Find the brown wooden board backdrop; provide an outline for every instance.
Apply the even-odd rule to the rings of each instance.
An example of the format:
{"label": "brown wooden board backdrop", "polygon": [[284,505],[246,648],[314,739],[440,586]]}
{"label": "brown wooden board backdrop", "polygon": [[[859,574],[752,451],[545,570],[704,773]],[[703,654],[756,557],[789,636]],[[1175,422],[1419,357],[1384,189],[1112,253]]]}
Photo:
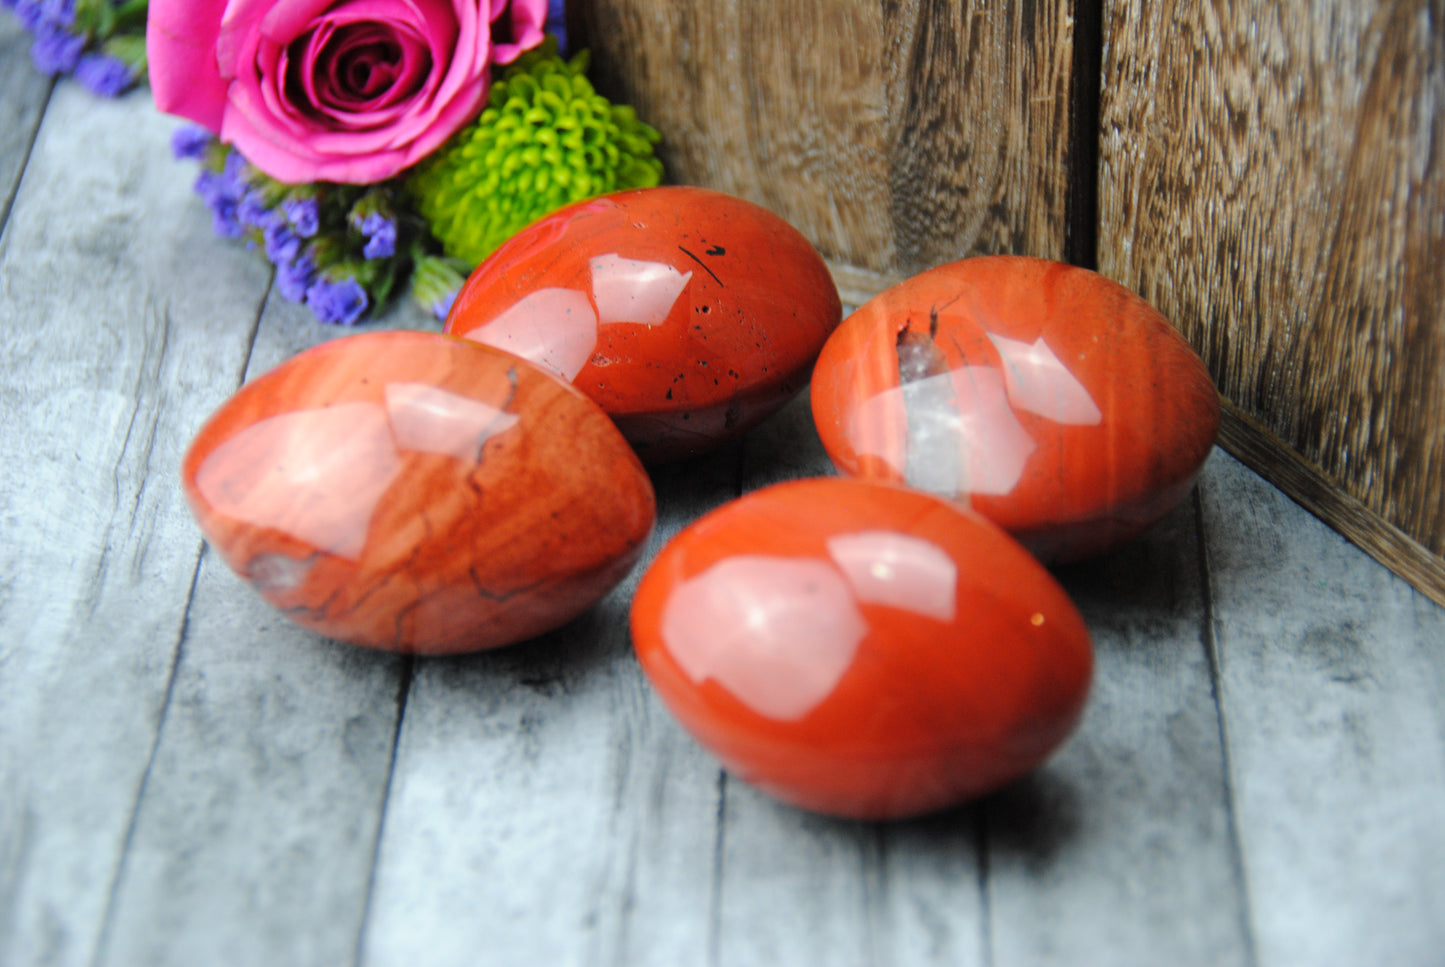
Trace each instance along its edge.
{"label": "brown wooden board backdrop", "polygon": [[588,0],[568,6],[573,37],[592,48],[598,86],[660,128],[670,180],[721,189],[762,203],[801,228],[828,258],[846,301],[858,302],[917,270],[969,255],[1006,252],[1061,258],[1094,268],[1141,293],[1173,320],[1208,363],[1227,404],[1222,444],[1437,601],[1445,604],[1445,0],[1322,0],[1305,6],[1268,0],[771,0]]}

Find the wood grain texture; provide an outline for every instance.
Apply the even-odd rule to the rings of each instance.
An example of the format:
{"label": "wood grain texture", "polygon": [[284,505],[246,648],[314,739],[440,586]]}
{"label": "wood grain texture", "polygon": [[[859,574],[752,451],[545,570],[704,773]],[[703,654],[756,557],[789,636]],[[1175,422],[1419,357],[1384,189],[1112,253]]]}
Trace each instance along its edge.
{"label": "wood grain texture", "polygon": [[208,552],[199,573],[173,690],[116,893],[99,965],[191,965],[205,963],[280,963],[322,966],[353,963],[390,767],[404,660],[327,641],[288,623]]}
{"label": "wood grain texture", "polygon": [[4,228],[20,178],[52,87],[51,81],[34,71],[27,52],[33,38],[21,27],[18,18],[0,15],[0,90],[5,94],[0,100],[0,232]]}
{"label": "wood grain texture", "polygon": [[840,294],[843,303],[845,317],[879,293],[904,280],[905,276],[893,273],[881,273],[834,261],[830,261],[826,263]]}
{"label": "wood grain texture", "polygon": [[[718,937],[715,964],[837,964],[842,967],[881,963],[889,950],[900,950],[909,935],[907,915],[890,896],[882,825],[833,820],[786,807],[731,775],[720,778],[722,827],[718,836]],[[799,477],[832,476],[832,467],[813,428],[806,392],[743,440],[743,493]],[[981,927],[972,829],[966,825],[962,831],[962,876],[957,882],[940,877],[938,867],[958,873],[958,851],[935,857],[936,869],[918,871],[930,900],[940,908],[941,951],[974,950]],[[953,816],[937,842],[945,847],[959,832]],[[959,906],[959,892],[969,903]]]}
{"label": "wood grain texture", "polygon": [[0,447],[0,720],[0,963],[91,964],[168,688],[201,547],[176,485],[180,456],[197,419],[219,403],[239,378],[267,274],[215,240],[166,149],[171,126],[138,97],[98,107],[79,85],[62,85],[51,99],[0,245],[0,403],[6,413]]}
{"label": "wood grain texture", "polygon": [[1002,4],[937,0],[884,3],[887,31],[884,58],[894,63],[889,92],[890,116],[896,124],[889,148],[889,184],[897,266],[911,272],[972,254],[1007,253],[1063,257],[1069,165],[1073,21],[1071,3],[1028,0]]}
{"label": "wood grain texture", "polygon": [[1350,568],[1351,555],[1340,538],[1234,460],[1216,456],[1200,490],[1212,593],[1212,627],[1219,671],[1219,700],[1231,767],[1229,774],[1261,967],[1437,963],[1445,943],[1445,883],[1438,874],[1445,861],[1445,828],[1440,821],[1445,785],[1445,708],[1439,701],[1445,614],[1382,568]]}
{"label": "wood grain texture", "polygon": [[664,540],[699,513],[737,493],[737,450],[728,448],[712,456],[657,470],[658,527],[638,569],[587,615],[538,640],[466,658],[419,661],[405,715],[363,944],[362,965],[413,965],[421,937],[430,965],[472,965],[482,950],[488,963],[502,965],[610,963],[653,964],[701,963],[709,929],[718,815],[716,767],[665,723],[665,715],[632,656],[627,620],[631,595],[643,569]]}
{"label": "wood grain texture", "polygon": [[1030,778],[986,803],[991,932],[995,963],[1051,963],[1092,956],[1116,965],[1186,964],[1252,965],[1254,961],[1247,920],[1248,901],[1241,878],[1207,643],[1204,579],[1197,516],[1193,501],[1187,501],[1140,539],[1105,557],[1056,572],[1086,619],[1096,650],[1095,681],[1082,725],[1060,753]]}
{"label": "wood grain texture", "polygon": [[[324,640],[288,622],[208,550],[198,573],[169,698],[113,901],[99,964],[283,963],[321,967],[355,962],[409,668],[406,660]],[[308,310],[283,300],[273,289],[253,338],[245,342],[248,381],[307,347],[351,333],[347,328],[318,325]],[[440,328],[408,302],[368,328]],[[199,425],[204,413],[187,414]]]}
{"label": "wood grain texture", "polygon": [[1335,486],[1438,556],[1445,551],[1445,166],[1445,8],[1436,0],[1354,3],[1333,0],[1301,7],[1245,0],[1196,4],[1117,1],[1106,4],[1103,98],[1101,107],[1099,264],[1102,272],[1137,290],[1173,319],[1204,356],[1225,396],[1323,472]]}
{"label": "wood grain texture", "polygon": [[770,4],[661,3],[656,0],[593,0],[575,13],[581,39],[593,48],[599,87],[665,132],[661,153],[673,180],[726,190],[769,207],[800,228],[830,258],[873,271],[913,271],[969,254],[1004,251],[1059,257],[1064,249],[1071,132],[1072,9],[1070,3],[1026,2],[999,5],[955,0],[891,0],[887,2],[787,0]]}

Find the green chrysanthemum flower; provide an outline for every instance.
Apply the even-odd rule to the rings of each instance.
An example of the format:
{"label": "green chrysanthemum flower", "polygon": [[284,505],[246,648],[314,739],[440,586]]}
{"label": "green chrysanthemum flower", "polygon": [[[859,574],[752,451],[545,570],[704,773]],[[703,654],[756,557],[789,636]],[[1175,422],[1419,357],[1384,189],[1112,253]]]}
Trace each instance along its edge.
{"label": "green chrysanthemum flower", "polygon": [[596,93],[585,76],[586,51],[565,62],[558,54],[555,41],[549,37],[543,45],[518,59],[491,88],[488,105],[476,122],[459,132],[410,176],[406,187],[448,255],[476,265],[523,227],[567,204],[619,190],[659,185],[663,169],[652,148],[661,138],[656,130],[637,119],[632,107],[615,105]]}

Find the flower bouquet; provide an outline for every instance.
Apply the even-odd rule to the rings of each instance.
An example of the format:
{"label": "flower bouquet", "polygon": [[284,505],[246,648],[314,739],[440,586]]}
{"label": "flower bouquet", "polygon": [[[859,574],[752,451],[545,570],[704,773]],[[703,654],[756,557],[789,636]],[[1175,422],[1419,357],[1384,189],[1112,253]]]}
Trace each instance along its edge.
{"label": "flower bouquet", "polygon": [[175,133],[174,155],[201,162],[196,190],[209,207],[217,234],[243,240],[275,264],[278,291],[306,305],[324,322],[350,324],[387,302],[406,281],[421,305],[442,318],[468,272],[512,233],[563,205],[608,192],[659,184],[663,169],[652,151],[660,136],[626,107],[610,104],[586,79],[587,54],[564,58],[560,3],[520,0],[152,0],[147,35],[150,80],[158,108],[196,123]]}

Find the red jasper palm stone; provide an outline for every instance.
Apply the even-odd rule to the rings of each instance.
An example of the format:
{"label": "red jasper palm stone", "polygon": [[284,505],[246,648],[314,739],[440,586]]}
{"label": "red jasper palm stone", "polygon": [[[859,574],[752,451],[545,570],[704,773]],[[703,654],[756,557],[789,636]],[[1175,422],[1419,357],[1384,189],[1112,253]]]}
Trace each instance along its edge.
{"label": "red jasper palm stone", "polygon": [[967,259],[924,272],[882,293],[845,320],[824,347],[814,372],[811,399],[817,429],[830,458],[843,473],[901,483],[961,501],[1005,528],[1043,559],[1063,561],[1087,557],[1126,542],[1163,516],[1186,495],[1216,440],[1220,416],[1217,393],[1201,360],[1160,314],[1137,295],[1093,272],[1041,259],[999,256]]}
{"label": "red jasper palm stone", "polygon": [[386,650],[439,654],[493,647],[529,638],[561,625],[593,604],[630,570],[655,520],[653,491],[640,463],[605,414],[573,389],[515,357],[443,335],[417,332],[380,332],[339,339],[303,353],[243,387],[200,431],[183,463],[186,498],[205,535],[228,565],[292,620],[323,635]]}
{"label": "red jasper palm stone", "polygon": [[726,194],[691,187],[666,187],[621,193],[568,206],[514,236],[476,270],[456,298],[445,331],[518,354],[565,377],[609,413],[646,462],[665,461],[701,453],[741,434],[793,397],[807,382],[810,365],[841,317],[841,303],[828,270],[814,248],[797,230],[766,209]]}
{"label": "red jasper palm stone", "polygon": [[1092,674],[1092,647],[1085,625],[1070,600],[1042,565],[996,526],[955,504],[917,491],[857,480],[826,478],[785,483],[750,494],[704,517],[670,541],[643,577],[633,601],[632,630],[638,660],[670,710],[728,769],[788,803],[834,815],[878,820],[927,813],[984,794],[1030,771],[1072,731],[1082,711]]}

